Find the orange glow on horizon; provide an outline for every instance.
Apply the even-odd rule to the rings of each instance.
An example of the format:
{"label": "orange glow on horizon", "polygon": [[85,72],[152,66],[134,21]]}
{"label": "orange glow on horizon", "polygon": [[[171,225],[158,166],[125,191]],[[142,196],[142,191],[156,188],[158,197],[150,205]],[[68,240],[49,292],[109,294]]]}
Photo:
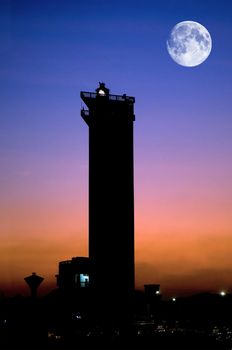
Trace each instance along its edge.
{"label": "orange glow on horizon", "polygon": [[[162,291],[175,295],[185,291],[230,289],[232,285],[230,280],[232,265],[230,247],[232,246],[231,223],[232,212],[231,207],[232,190],[229,184],[228,169],[217,168],[213,174],[211,165],[200,161],[197,167],[193,166],[188,168],[184,161],[182,165],[174,162],[164,163],[157,161],[153,166],[153,159],[146,159],[146,172],[144,168],[144,159],[138,159],[135,171],[135,245],[136,267],[136,286],[140,288],[146,283],[160,283]],[[61,166],[58,173],[56,164],[55,169],[46,162],[47,170],[40,179],[38,173],[27,174],[20,177],[15,188],[6,187],[4,193],[4,205],[0,205],[1,238],[0,257],[1,291],[12,294],[18,291],[24,294],[30,293],[23,278],[34,271],[45,278],[39,292],[44,293],[56,287],[55,275],[58,271],[58,262],[76,256],[88,256],[88,193],[87,188],[88,170],[86,163],[74,169]],[[46,179],[49,172],[49,181]],[[79,174],[76,179],[75,173]],[[38,186],[33,185],[38,182]]]}

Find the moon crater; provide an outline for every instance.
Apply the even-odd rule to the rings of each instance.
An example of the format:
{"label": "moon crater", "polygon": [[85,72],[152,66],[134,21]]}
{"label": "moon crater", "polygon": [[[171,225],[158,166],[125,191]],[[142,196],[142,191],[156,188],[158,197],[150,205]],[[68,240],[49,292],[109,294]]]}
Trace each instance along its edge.
{"label": "moon crater", "polygon": [[174,61],[180,65],[188,67],[193,67],[198,65],[202,63],[206,60],[210,53],[212,48],[212,42],[210,34],[204,26],[197,22],[189,21],[184,21],[175,25],[171,32],[167,41],[167,49],[169,54]]}

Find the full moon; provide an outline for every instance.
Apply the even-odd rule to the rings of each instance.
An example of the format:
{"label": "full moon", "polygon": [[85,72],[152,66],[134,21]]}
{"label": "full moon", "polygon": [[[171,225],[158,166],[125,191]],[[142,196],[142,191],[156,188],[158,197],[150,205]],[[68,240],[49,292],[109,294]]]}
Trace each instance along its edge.
{"label": "full moon", "polygon": [[175,25],[171,32],[167,41],[167,48],[168,52],[171,57],[177,64],[188,67],[193,67],[199,65],[205,61],[209,55],[211,51],[212,47],[212,40],[210,35],[208,31],[204,26],[197,22],[191,21],[184,21]]}

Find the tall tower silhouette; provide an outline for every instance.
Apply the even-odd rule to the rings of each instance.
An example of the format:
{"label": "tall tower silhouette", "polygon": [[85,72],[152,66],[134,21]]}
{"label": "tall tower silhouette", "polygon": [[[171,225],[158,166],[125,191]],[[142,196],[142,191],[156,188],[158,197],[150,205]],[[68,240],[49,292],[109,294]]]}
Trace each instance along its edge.
{"label": "tall tower silhouette", "polygon": [[108,303],[109,307],[119,314],[124,310],[134,289],[134,191],[133,158],[133,136],[134,108],[135,98],[124,95],[111,95],[103,82],[95,92],[81,92],[81,98],[89,110],[81,109],[81,115],[89,128],[89,256],[92,263],[93,272],[90,282],[103,303]]}

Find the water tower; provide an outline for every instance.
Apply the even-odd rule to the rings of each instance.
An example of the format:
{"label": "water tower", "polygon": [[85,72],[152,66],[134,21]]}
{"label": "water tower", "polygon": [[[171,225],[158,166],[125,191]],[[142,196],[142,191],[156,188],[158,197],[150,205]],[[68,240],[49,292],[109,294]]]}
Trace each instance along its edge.
{"label": "water tower", "polygon": [[37,293],[38,288],[43,281],[44,279],[43,277],[39,276],[34,272],[29,276],[24,278],[25,282],[27,283],[29,287],[31,292],[31,297],[36,299]]}

